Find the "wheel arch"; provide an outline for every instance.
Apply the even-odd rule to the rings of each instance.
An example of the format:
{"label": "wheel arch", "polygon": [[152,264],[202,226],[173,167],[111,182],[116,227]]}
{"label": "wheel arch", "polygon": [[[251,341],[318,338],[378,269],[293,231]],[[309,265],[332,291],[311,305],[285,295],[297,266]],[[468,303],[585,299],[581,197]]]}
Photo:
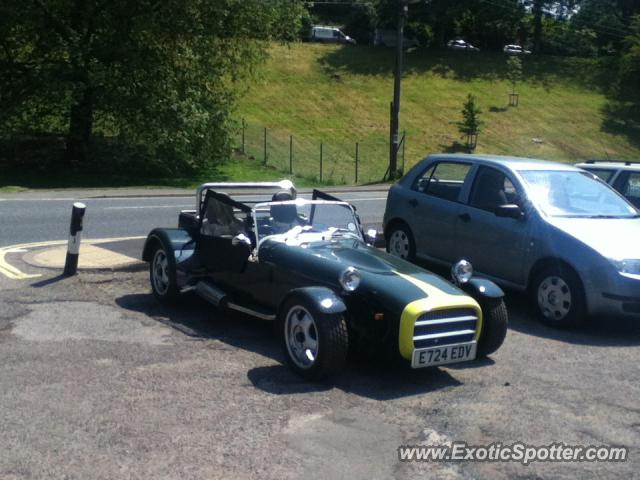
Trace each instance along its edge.
{"label": "wheel arch", "polygon": [[540,272],[548,268],[559,267],[568,269],[574,274],[580,282],[580,285],[584,293],[584,283],[580,274],[574,266],[565,260],[557,257],[545,257],[536,261],[530,270],[527,281],[526,290],[530,292],[533,287],[533,281]]}
{"label": "wheel arch", "polygon": [[390,232],[393,227],[400,225],[408,229],[408,230],[413,236],[413,231],[407,222],[407,221],[400,217],[394,217],[385,224],[384,232],[385,240],[388,241]]}
{"label": "wheel arch", "polygon": [[153,253],[159,246],[163,246],[162,242],[158,236],[150,234],[147,238],[144,245],[142,255],[142,260],[146,262],[151,262]]}
{"label": "wheel arch", "polygon": [[315,286],[313,287],[305,287],[293,289],[283,298],[278,307],[278,315],[284,314],[284,306],[294,297],[299,296],[313,304],[321,313],[332,314],[346,313],[347,309],[346,304],[335,291],[327,287]]}
{"label": "wheel arch", "polygon": [[154,251],[160,246],[164,247],[169,252],[175,253],[175,252],[180,250],[188,243],[194,241],[187,230],[183,229],[174,229],[156,228],[149,233],[145,242],[142,253],[142,261],[150,262]]}

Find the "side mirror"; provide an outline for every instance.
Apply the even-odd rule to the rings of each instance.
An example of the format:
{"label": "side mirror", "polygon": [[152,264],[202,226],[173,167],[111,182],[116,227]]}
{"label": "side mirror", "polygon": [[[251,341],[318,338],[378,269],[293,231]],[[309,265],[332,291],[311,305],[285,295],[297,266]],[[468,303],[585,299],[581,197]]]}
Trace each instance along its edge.
{"label": "side mirror", "polygon": [[372,246],[374,246],[376,241],[377,235],[377,230],[375,229],[370,229],[366,231],[365,235],[365,239],[366,243]]}
{"label": "side mirror", "polygon": [[506,204],[495,208],[494,212],[497,217],[507,218],[511,218],[517,220],[522,220],[524,217],[524,213],[518,205],[514,204]]}
{"label": "side mirror", "polygon": [[251,241],[248,237],[241,233],[237,235],[232,238],[232,246],[245,245],[250,247],[251,245]]}

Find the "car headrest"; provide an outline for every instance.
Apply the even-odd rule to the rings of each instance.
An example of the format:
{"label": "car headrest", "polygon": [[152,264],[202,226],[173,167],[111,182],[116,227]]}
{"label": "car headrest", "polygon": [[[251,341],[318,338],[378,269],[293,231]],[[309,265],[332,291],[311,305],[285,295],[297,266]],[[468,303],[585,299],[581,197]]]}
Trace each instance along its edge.
{"label": "car headrest", "polygon": [[276,193],[272,196],[272,201],[276,202],[277,201],[286,201],[293,200],[292,196],[289,192],[285,191],[281,191]]}
{"label": "car headrest", "polygon": [[281,204],[277,205],[272,205],[270,208],[270,214],[274,222],[290,224],[296,222],[297,218],[297,209],[295,204]]}

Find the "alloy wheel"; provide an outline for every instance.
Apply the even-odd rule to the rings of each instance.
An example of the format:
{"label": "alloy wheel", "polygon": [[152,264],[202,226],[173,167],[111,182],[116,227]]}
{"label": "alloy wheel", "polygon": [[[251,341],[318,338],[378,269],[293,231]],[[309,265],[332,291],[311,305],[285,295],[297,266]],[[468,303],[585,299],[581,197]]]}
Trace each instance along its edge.
{"label": "alloy wheel", "polygon": [[298,304],[289,310],[285,318],[285,339],[288,352],[291,359],[299,368],[307,369],[313,366],[317,358],[319,342],[318,339],[318,331],[316,327],[315,320],[308,310]]}
{"label": "alloy wheel", "polygon": [[154,255],[152,274],[153,285],[157,293],[160,295],[166,294],[169,288],[170,281],[169,276],[169,263],[165,251],[159,248]]}

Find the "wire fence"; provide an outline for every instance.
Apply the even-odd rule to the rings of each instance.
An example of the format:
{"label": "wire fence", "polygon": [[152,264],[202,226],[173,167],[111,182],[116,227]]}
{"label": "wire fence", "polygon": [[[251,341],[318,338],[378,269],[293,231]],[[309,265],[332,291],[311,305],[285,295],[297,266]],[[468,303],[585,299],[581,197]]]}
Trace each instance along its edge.
{"label": "wire fence", "polygon": [[[379,135],[367,137],[358,141],[350,141],[338,138],[328,134],[326,139],[309,138],[301,135],[293,135],[282,129],[254,124],[242,120],[241,127],[237,141],[236,149],[252,160],[281,172],[298,176],[315,182],[327,184],[363,184],[382,180],[388,167],[389,149],[389,140]],[[404,171],[406,135],[402,134],[397,166]]]}

